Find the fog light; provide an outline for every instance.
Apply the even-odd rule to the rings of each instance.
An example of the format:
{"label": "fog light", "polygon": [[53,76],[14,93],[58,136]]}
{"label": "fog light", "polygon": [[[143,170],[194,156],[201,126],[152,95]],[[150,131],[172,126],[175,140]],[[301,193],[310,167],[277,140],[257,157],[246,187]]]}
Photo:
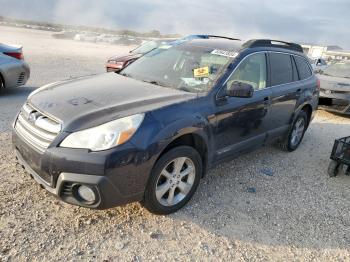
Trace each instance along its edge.
{"label": "fog light", "polygon": [[79,197],[85,201],[88,202],[94,202],[96,199],[95,193],[93,189],[87,186],[83,185],[81,185],[80,187],[79,185],[77,192]]}

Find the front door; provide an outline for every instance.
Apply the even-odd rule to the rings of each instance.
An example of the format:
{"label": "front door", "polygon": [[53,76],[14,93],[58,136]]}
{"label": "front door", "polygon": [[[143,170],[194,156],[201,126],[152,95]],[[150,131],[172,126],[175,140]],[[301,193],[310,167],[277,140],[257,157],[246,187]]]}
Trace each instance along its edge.
{"label": "front door", "polygon": [[256,53],[247,56],[236,68],[223,87],[225,90],[229,89],[234,81],[238,81],[252,85],[255,91],[251,98],[223,97],[218,99],[216,109],[216,123],[215,134],[216,156],[217,160],[233,155],[239,154],[243,151],[248,151],[252,148],[262,145],[266,138],[268,127],[267,125],[269,116],[270,99],[272,94],[270,89],[266,89],[267,72],[266,53]]}

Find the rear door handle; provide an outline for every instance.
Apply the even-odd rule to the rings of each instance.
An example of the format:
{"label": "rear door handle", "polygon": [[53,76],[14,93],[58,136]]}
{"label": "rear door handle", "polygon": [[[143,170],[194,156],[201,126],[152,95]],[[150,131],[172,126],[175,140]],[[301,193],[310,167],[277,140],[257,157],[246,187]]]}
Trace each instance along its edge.
{"label": "rear door handle", "polygon": [[300,95],[302,90],[299,88],[298,90],[297,88],[296,94],[299,95]]}

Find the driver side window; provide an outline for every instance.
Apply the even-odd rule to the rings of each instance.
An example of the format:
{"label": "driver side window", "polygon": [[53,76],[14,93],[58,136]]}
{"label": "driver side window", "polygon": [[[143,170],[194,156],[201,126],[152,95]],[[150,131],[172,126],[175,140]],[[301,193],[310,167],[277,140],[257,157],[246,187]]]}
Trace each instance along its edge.
{"label": "driver side window", "polygon": [[242,61],[235,70],[227,82],[227,89],[230,89],[232,87],[232,83],[236,81],[248,84],[253,86],[254,90],[260,90],[266,88],[267,69],[266,62],[266,57],[265,53],[258,53],[249,56]]}

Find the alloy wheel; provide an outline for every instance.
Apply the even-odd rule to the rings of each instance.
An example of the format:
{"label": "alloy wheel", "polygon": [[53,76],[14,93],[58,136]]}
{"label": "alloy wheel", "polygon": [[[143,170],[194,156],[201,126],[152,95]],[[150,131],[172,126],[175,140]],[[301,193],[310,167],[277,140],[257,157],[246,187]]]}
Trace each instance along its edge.
{"label": "alloy wheel", "polygon": [[161,172],[157,182],[156,191],[156,197],[159,203],[164,206],[173,206],[177,204],[181,201],[188,195],[192,188],[194,184],[196,173],[195,166],[191,159],[186,157],[179,157],[169,162]]}
{"label": "alloy wheel", "polygon": [[298,145],[301,140],[302,139],[305,128],[305,122],[304,118],[300,117],[296,122],[293,128],[291,136],[291,145],[294,146]]}

